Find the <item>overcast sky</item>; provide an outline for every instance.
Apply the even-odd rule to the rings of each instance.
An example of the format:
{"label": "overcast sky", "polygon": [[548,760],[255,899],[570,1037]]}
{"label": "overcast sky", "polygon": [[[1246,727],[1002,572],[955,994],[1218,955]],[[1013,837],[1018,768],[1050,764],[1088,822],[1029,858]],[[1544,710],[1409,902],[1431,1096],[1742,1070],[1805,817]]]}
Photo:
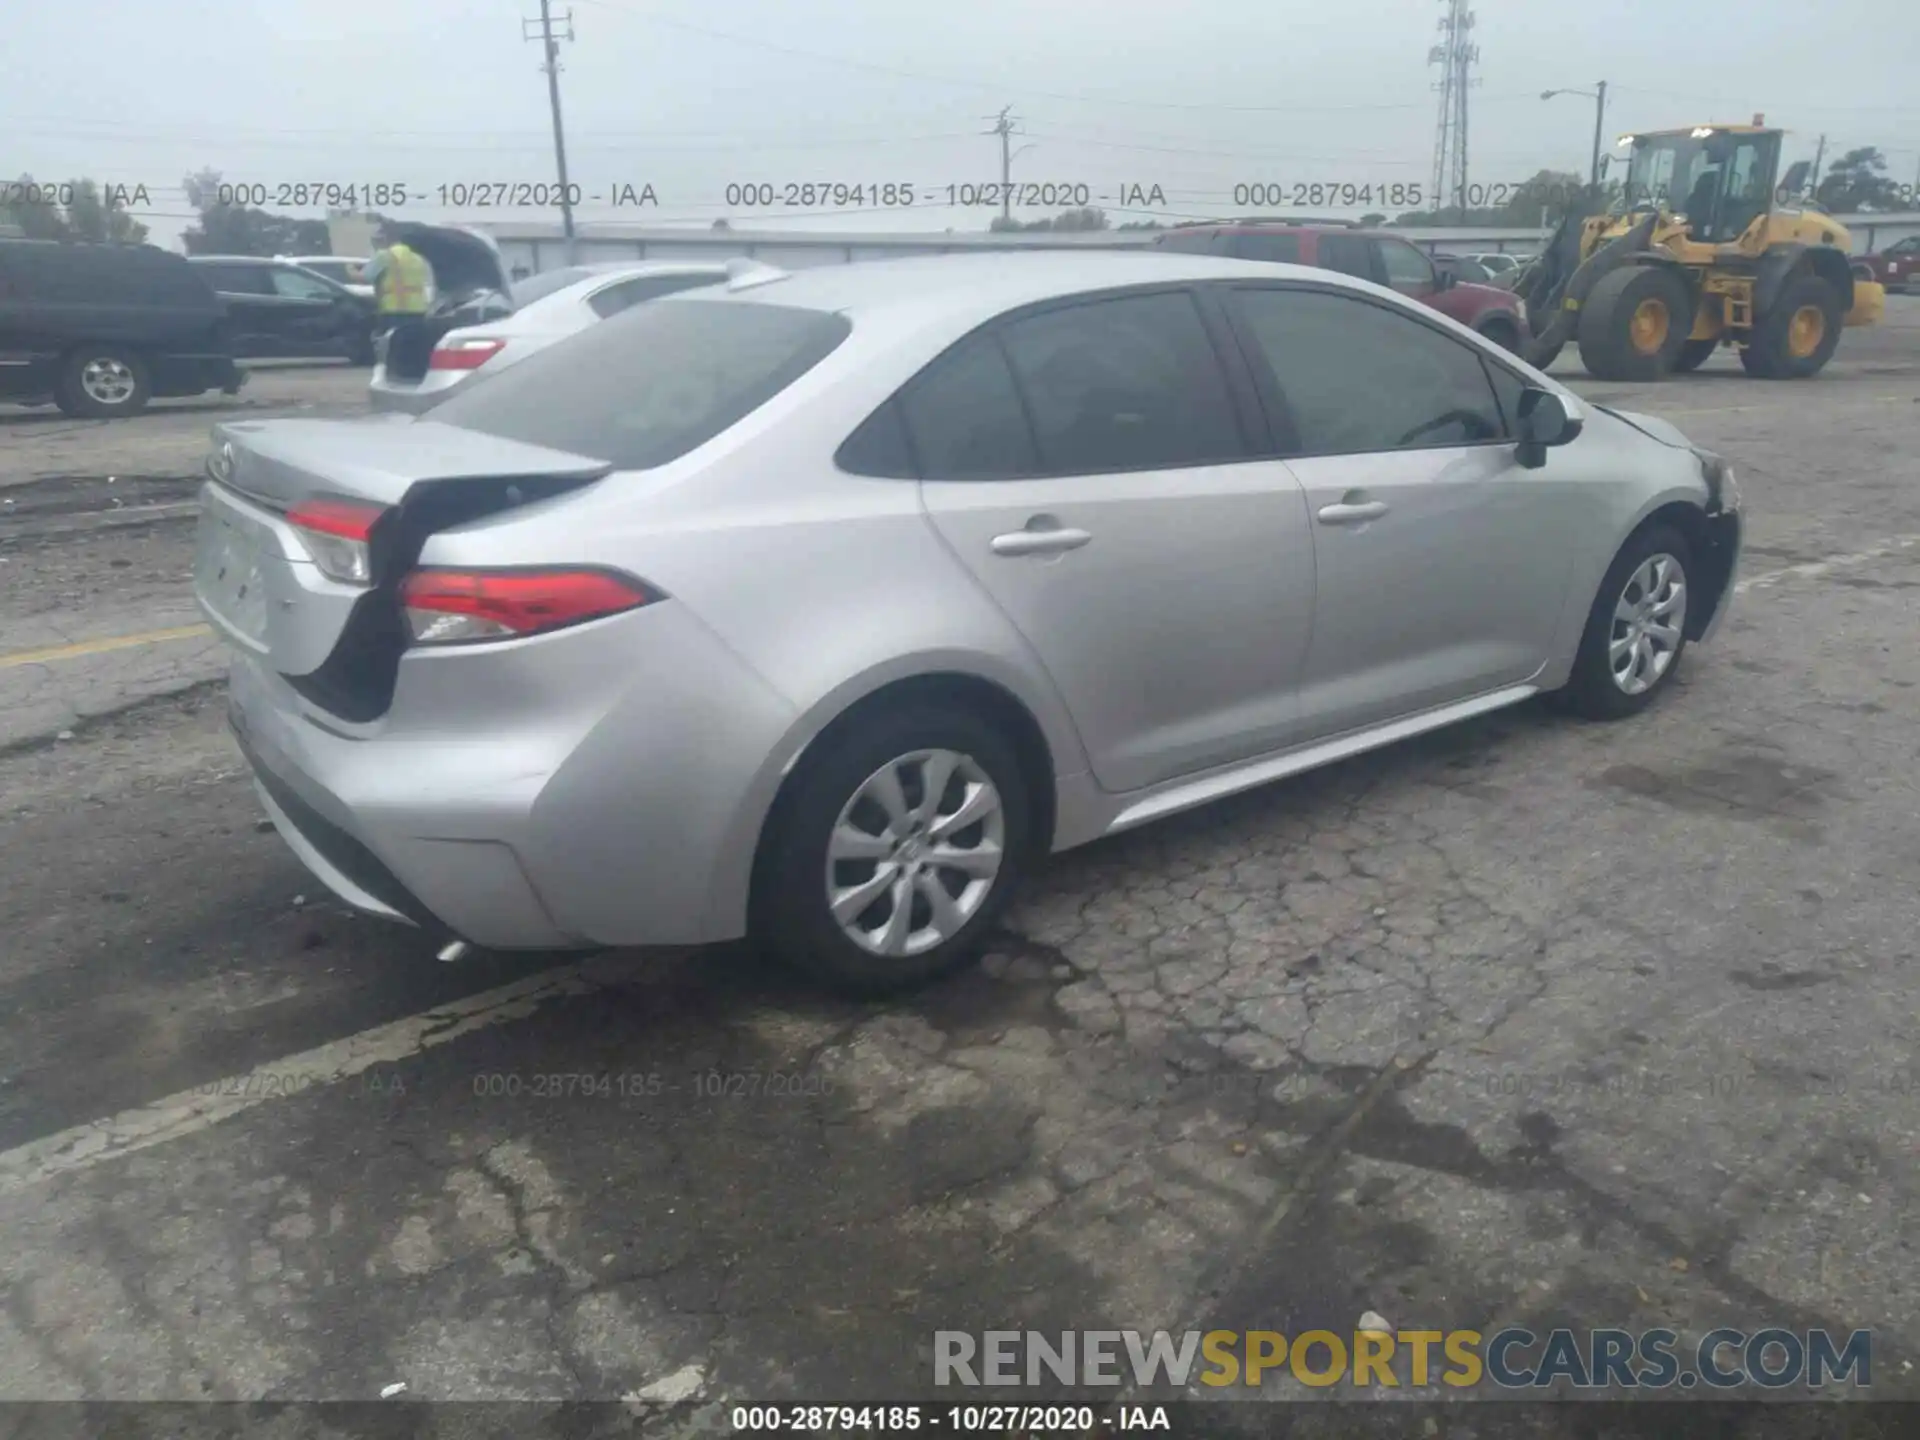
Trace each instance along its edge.
{"label": "overcast sky", "polygon": [[[576,41],[562,47],[562,83],[572,175],[588,196],[652,184],[659,207],[621,210],[588,199],[579,218],[867,230],[985,228],[993,210],[936,207],[947,186],[999,179],[999,141],[983,133],[1003,105],[1021,122],[1015,180],[1081,187],[1120,221],[1122,185],[1160,186],[1164,220],[1284,207],[1235,204],[1234,186],[1247,183],[1427,184],[1432,162],[1436,73],[1425,61],[1444,7],[1440,0],[1348,0],[1292,6],[1265,0],[975,0],[937,5],[918,0],[571,0]],[[416,196],[405,216],[441,219],[437,186],[553,179],[553,153],[539,47],[521,39],[538,0],[75,0],[60,5],[6,5],[0,110],[7,173],[146,186],[153,239],[171,244],[190,217],[179,182],[207,165],[238,182],[404,183]],[[1818,7],[1669,0],[1576,5],[1554,0],[1480,0],[1478,86],[1472,97],[1472,178],[1515,183],[1542,168],[1586,170],[1594,107],[1576,96],[1542,102],[1541,89],[1611,83],[1607,141],[1623,130],[1765,115],[1793,132],[1788,157],[1879,144],[1902,184],[1920,180],[1920,10],[1906,0],[1831,0]],[[729,183],[913,184],[917,208],[852,214],[726,204]],[[498,209],[466,212],[470,221],[512,218]]]}

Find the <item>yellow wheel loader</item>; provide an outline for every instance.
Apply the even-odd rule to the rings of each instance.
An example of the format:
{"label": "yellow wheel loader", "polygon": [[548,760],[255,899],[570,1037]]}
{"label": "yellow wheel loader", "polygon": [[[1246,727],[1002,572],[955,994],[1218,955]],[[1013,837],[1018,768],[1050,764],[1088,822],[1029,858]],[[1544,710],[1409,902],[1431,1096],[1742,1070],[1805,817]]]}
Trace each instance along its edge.
{"label": "yellow wheel loader", "polygon": [[1605,380],[1646,381],[1697,368],[1722,344],[1736,347],[1748,375],[1778,379],[1811,377],[1833,356],[1842,328],[1879,322],[1886,302],[1883,286],[1857,276],[1850,265],[1851,238],[1842,225],[1775,182],[1783,132],[1765,127],[1758,115],[1752,125],[1710,125],[1624,136],[1628,169],[1619,199],[1603,214],[1593,200],[1569,212],[1536,260],[1501,279],[1524,302],[1534,339],[1525,358],[1544,368],[1573,340],[1590,375]]}

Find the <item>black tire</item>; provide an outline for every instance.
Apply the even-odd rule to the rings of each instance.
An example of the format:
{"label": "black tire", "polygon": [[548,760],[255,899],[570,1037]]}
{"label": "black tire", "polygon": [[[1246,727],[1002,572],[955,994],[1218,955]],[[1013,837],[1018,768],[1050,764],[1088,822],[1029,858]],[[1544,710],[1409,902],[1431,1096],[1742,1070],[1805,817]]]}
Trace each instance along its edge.
{"label": "black tire", "polygon": [[1677,564],[1690,600],[1696,571],[1686,538],[1669,525],[1657,524],[1638,531],[1624,545],[1609,568],[1592,605],[1569,680],[1557,697],[1563,708],[1590,720],[1612,721],[1636,714],[1648,707],[1677,674],[1685,650],[1684,619],[1669,661],[1647,688],[1633,694],[1616,681],[1609,653],[1616,636],[1616,607],[1627,594],[1630,582],[1645,563],[1663,554]]}
{"label": "black tire", "polygon": [[[1838,294],[1828,282],[1816,275],[1804,274],[1789,279],[1755,325],[1751,342],[1741,350],[1742,364],[1752,377],[1770,379],[1806,378],[1822,370],[1837,348],[1845,314]],[[1818,315],[1818,341],[1803,349],[1803,332],[1795,321],[1804,315]]]}
{"label": "black tire", "polygon": [[[762,848],[755,882],[753,930],[760,946],[833,990],[863,998],[905,992],[976,959],[1003,914],[1027,862],[1033,809],[1016,747],[990,722],[962,708],[921,700],[858,715],[807,757],[774,811]],[[871,778],[926,751],[946,751],[966,758],[999,794],[1000,865],[964,923],[946,938],[916,953],[888,957],[866,948],[847,934],[828,906],[828,843],[841,816]],[[877,892],[869,910],[851,918],[859,928],[880,931],[893,911],[891,895]],[[882,861],[845,861],[834,875],[848,889],[878,875]],[[987,843],[991,838],[978,823],[947,837],[961,848]],[[910,805],[922,800],[912,766],[896,770]],[[957,870],[927,871],[950,894],[965,877]],[[913,894],[908,924],[932,919],[925,898]],[[849,815],[857,828],[871,831],[881,818],[863,807]],[[950,783],[940,813],[952,813],[960,792]]]}
{"label": "black tire", "polygon": [[1543,371],[1547,371],[1565,348],[1565,342],[1561,341],[1544,350],[1529,356],[1522,356],[1533,368]]}
{"label": "black tire", "polygon": [[122,418],[143,412],[152,396],[149,372],[140,354],[126,347],[102,344],[85,344],[70,351],[61,367],[54,398],[62,412],[71,416],[90,418]]}
{"label": "black tire", "polygon": [[1716,338],[1701,340],[1687,340],[1681,348],[1674,367],[1676,373],[1684,373],[1696,370],[1710,358],[1721,342]]}
{"label": "black tire", "polygon": [[1671,374],[1692,324],[1692,298],[1682,277],[1660,265],[1626,265],[1600,278],[1581,309],[1577,336],[1582,363],[1593,378],[1620,381],[1652,381]]}

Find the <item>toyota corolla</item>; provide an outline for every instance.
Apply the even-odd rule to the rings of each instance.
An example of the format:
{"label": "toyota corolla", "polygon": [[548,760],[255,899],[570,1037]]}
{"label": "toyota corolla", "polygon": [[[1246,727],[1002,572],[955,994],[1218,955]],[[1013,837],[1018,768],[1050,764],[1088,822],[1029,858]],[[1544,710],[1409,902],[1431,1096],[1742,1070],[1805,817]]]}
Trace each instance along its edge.
{"label": "toyota corolla", "polygon": [[1164,252],[980,254],[779,272],[745,265],[730,282],[630,308],[410,421],[242,420],[217,428],[195,574],[200,604],[234,650],[229,713],[275,827],[309,868],[350,905],[430,931],[438,945],[544,950],[755,937],[830,984],[873,993],[920,982],[977,954],[1035,858],[1543,693],[1590,718],[1629,717],[1669,688],[1688,645],[1711,636],[1732,599],[1742,520],[1729,467],[1662,422],[1593,405],[1431,308],[1365,281],[1323,270]]}

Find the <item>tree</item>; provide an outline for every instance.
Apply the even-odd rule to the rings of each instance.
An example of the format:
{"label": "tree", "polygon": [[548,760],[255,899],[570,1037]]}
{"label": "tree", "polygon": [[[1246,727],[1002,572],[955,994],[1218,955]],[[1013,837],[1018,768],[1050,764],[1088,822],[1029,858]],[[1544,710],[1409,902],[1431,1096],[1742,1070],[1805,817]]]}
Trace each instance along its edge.
{"label": "tree", "polygon": [[42,184],[23,174],[8,200],[0,204],[0,222],[11,222],[25,238],[98,243],[142,243],[149,230],[127,212],[128,204],[149,199],[143,187],[116,185],[103,188],[91,179],[78,179],[62,184]]}
{"label": "tree", "polygon": [[325,254],[331,249],[328,228],[324,221],[289,217],[233,203],[230,198],[222,199],[221,172],[208,168],[185,177],[182,184],[189,202],[199,214],[199,222],[185,230],[182,239],[188,254],[229,254],[271,256],[277,254]]}
{"label": "tree", "polygon": [[722,217],[714,220],[711,225],[710,229],[717,232],[727,232],[731,230],[730,222],[726,218]]}
{"label": "tree", "polygon": [[1048,231],[1081,232],[1100,231],[1112,228],[1103,210],[1090,206],[1080,209],[1068,210],[1055,217],[1023,222],[1007,217],[994,217],[989,229],[998,232],[1041,232]]}
{"label": "tree", "polygon": [[1826,212],[1841,214],[1864,211],[1901,209],[1898,184],[1883,173],[1888,165],[1878,147],[1860,147],[1848,151],[1837,159],[1816,187],[1815,200]]}
{"label": "tree", "polygon": [[1387,223],[1387,216],[1378,212],[1371,212],[1362,216],[1358,223],[1364,227],[1375,227]]}
{"label": "tree", "polygon": [[1125,222],[1116,228],[1122,231],[1160,230],[1165,228],[1161,221],[1148,219],[1150,220]]}

